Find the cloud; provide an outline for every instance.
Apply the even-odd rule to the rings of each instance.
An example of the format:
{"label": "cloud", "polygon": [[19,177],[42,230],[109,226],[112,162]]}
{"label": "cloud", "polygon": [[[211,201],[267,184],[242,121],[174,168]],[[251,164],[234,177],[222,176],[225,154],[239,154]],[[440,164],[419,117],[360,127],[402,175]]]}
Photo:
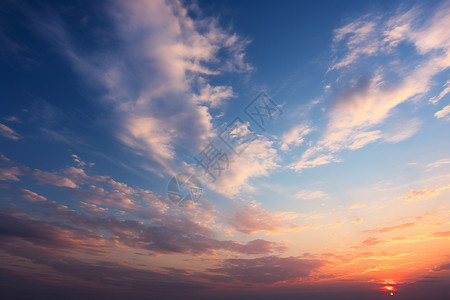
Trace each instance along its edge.
{"label": "cloud", "polygon": [[[150,191],[138,188],[134,188],[105,176],[89,175],[81,169],[70,167],[62,170],[67,177],[39,170],[31,170],[23,165],[18,168],[23,171],[24,175],[34,177],[42,183],[46,183],[61,187],[73,187],[65,192],[81,199],[80,206],[83,210],[96,214],[102,213],[98,216],[79,213],[53,201],[45,201],[46,198],[28,190],[22,189],[22,194],[25,199],[35,203],[46,210],[39,212],[39,218],[49,220],[48,224],[43,221],[43,228],[51,226],[54,230],[71,231],[81,239],[89,239],[92,246],[89,251],[96,251],[96,241],[101,242],[100,251],[117,247],[147,250],[152,255],[166,254],[215,255],[218,250],[248,255],[261,254],[269,254],[286,250],[286,246],[282,243],[273,242],[261,239],[257,239],[245,242],[230,240],[220,240],[216,238],[216,232],[213,230],[217,213],[214,208],[206,202],[200,203],[194,207],[182,209],[162,200]],[[122,209],[122,215],[133,217],[124,219],[105,215],[109,207]],[[35,222],[29,222],[25,217],[16,221],[39,225]],[[2,161],[7,164],[15,164],[5,157],[1,156]],[[274,215],[287,221],[287,214]],[[65,225],[58,224],[63,220]]]}
{"label": "cloud", "polygon": [[79,186],[78,185],[68,178],[61,176],[57,174],[43,171],[37,169],[33,171],[32,172],[32,177],[33,177],[41,183],[44,184],[49,184],[60,187],[76,188]]}
{"label": "cloud", "polygon": [[[136,299],[144,299],[150,297],[160,298],[169,294],[174,297],[180,297],[183,293],[201,290],[207,287],[196,281],[189,272],[170,273],[151,270],[142,265],[128,265],[111,261],[100,260],[98,255],[89,261],[85,261],[78,257],[72,257],[63,249],[59,248],[55,251],[25,243],[15,245],[7,244],[2,246],[9,254],[8,258],[17,259],[26,258],[29,263],[26,271],[20,268],[15,268],[7,266],[1,268],[1,274],[8,274],[7,279],[3,281],[5,288],[2,292],[10,298],[26,299],[30,293],[37,293],[41,295],[45,295],[46,299],[56,299],[68,293],[75,297],[85,297],[89,295],[99,299],[122,299],[127,296]],[[48,281],[43,277],[52,278]],[[92,282],[97,283],[92,286]]]}
{"label": "cloud", "polygon": [[292,231],[301,230],[300,226],[295,223],[287,222],[300,216],[291,212],[271,212],[261,208],[256,205],[237,204],[236,202],[234,212],[226,217],[228,223],[234,231],[235,231],[251,235],[261,231],[269,233]]}
{"label": "cloud", "polygon": [[[382,16],[369,14],[336,30],[333,47],[336,57],[328,71],[329,75],[337,74],[337,79],[331,89],[335,98],[328,116],[329,120],[321,138],[305,152],[300,161],[289,166],[298,172],[304,169],[339,161],[336,157],[336,153],[345,149],[356,150],[376,141],[397,142],[412,136],[418,129],[420,122],[412,121],[408,129],[385,133],[379,127],[386,121],[391,121],[402,112],[395,108],[411,99],[421,97],[430,89],[433,77],[450,67],[450,22],[447,17],[450,10],[449,2],[440,5],[430,13],[417,7],[388,16]],[[398,45],[409,44],[418,55],[413,62],[409,59],[399,59],[403,50]]]}
{"label": "cloud", "polygon": [[372,21],[367,18],[362,18],[340,28],[335,30],[335,34],[333,39],[335,52],[339,43],[344,43],[344,47],[346,47],[348,52],[344,56],[343,58],[335,62],[330,66],[329,71],[345,67],[353,63],[363,56],[368,56],[376,54],[379,50],[380,46],[380,42],[374,39],[377,25],[375,21]]}
{"label": "cloud", "polygon": [[23,174],[22,170],[12,162],[9,158],[4,155],[0,153],[0,180],[3,181],[10,180],[14,181],[18,181],[20,180],[18,176],[22,176]]}
{"label": "cloud", "polygon": [[46,201],[47,199],[47,198],[43,196],[31,191],[27,189],[19,189],[22,191],[23,195],[22,194],[23,199],[27,200],[28,201],[33,202]]}
{"label": "cloud", "polygon": [[439,119],[445,117],[450,114],[450,105],[448,105],[446,106],[437,112],[436,112],[434,116]]}
{"label": "cloud", "polygon": [[[0,235],[22,239],[37,245],[51,248],[53,244],[70,249],[84,249],[94,253],[114,250],[119,248],[133,250],[139,249],[149,251],[150,255],[165,254],[216,255],[216,251],[221,250],[247,255],[260,254],[268,254],[286,250],[286,245],[261,239],[252,240],[245,243],[231,240],[219,240],[215,238],[216,234],[210,227],[195,220],[195,216],[184,215],[171,211],[176,215],[171,215],[167,212],[156,207],[140,208],[136,210],[128,210],[128,215],[138,216],[142,212],[141,220],[120,218],[106,215],[92,215],[80,213],[51,201],[45,201],[42,205],[52,211],[49,213],[39,212],[40,217],[45,216],[46,221],[38,221],[30,220],[31,216],[27,215],[20,217],[12,216],[1,219],[5,221],[0,226]],[[84,207],[91,211],[94,206],[81,203]]]}
{"label": "cloud", "polygon": [[302,124],[293,127],[285,132],[282,136],[281,140],[282,144],[280,148],[281,150],[285,151],[290,150],[290,147],[294,146],[298,146],[302,144],[304,141],[304,137],[308,135],[312,130],[308,125]]}
{"label": "cloud", "polygon": [[82,201],[80,201],[80,206],[85,209],[92,212],[99,213],[104,213],[108,211],[108,208],[106,208],[100,207],[94,204],[87,203]]}
{"label": "cloud", "polygon": [[368,205],[364,204],[356,203],[358,204],[354,204],[350,206],[350,209],[354,209],[363,208],[367,206]]}
{"label": "cloud", "polygon": [[378,239],[374,237],[371,237],[367,238],[367,239],[363,241],[363,244],[367,246],[371,246],[379,244],[383,242]]}
{"label": "cloud", "polygon": [[217,86],[213,87],[209,84],[207,84],[201,88],[198,95],[194,95],[194,100],[200,104],[204,104],[208,105],[212,108],[219,107],[223,102],[225,100],[232,98],[237,96],[233,92],[232,87],[228,86]]}
{"label": "cloud", "polygon": [[324,149],[320,147],[313,147],[307,149],[302,155],[301,159],[298,162],[290,164],[288,167],[298,172],[304,169],[311,168],[331,163],[332,162],[341,162],[342,160],[333,156],[332,154],[319,154]]}
{"label": "cloud", "polygon": [[63,174],[69,178],[72,182],[79,184],[85,184],[89,183],[90,184],[95,183],[104,182],[108,180],[108,176],[90,176],[85,173],[84,169],[80,168],[70,167],[68,167],[63,170]]}
{"label": "cloud", "polygon": [[313,271],[324,265],[324,262],[319,260],[305,259],[294,257],[288,257],[284,258],[273,256],[265,257],[251,259],[229,259],[225,260],[220,268],[214,268],[208,269],[209,272],[221,274],[225,275],[225,277],[208,276],[204,276],[210,279],[214,279],[231,283],[269,284],[285,281],[292,281],[308,277],[311,273]]}
{"label": "cloud", "polygon": [[363,222],[362,218],[358,217],[356,218],[352,221],[352,223],[357,224],[361,224]]}
{"label": "cloud", "polygon": [[15,238],[25,239],[36,245],[52,248],[67,248],[74,249],[83,248],[83,243],[79,242],[84,238],[89,238],[76,230],[60,224],[53,224],[43,221],[30,220],[23,218],[19,218],[0,213],[0,237],[5,242]]}
{"label": "cloud", "polygon": [[412,189],[410,191],[398,196],[397,198],[399,199],[403,199],[407,201],[416,200],[414,199],[421,198],[428,198],[436,196],[440,194],[441,192],[450,188],[450,185],[446,185],[448,186],[443,186],[433,190],[429,190],[426,186],[420,190],[416,190]]}
{"label": "cloud", "polygon": [[226,169],[221,172],[221,176],[216,176],[217,180],[213,183],[210,184],[210,187],[221,194],[232,197],[239,193],[244,192],[254,191],[254,187],[249,183],[250,179],[263,176],[268,176],[272,170],[279,168],[278,162],[280,158],[275,147],[274,142],[270,141],[265,138],[259,137],[259,138],[251,142],[239,156],[230,153],[228,157],[230,162],[227,169],[225,165],[221,166]]}
{"label": "cloud", "polygon": [[295,198],[302,199],[307,199],[305,200],[312,199],[321,199],[329,196],[328,195],[328,194],[320,190],[314,191],[306,190],[302,190],[295,194]]}
{"label": "cloud", "polygon": [[[206,105],[213,107],[217,106],[225,99],[234,95],[230,86],[213,86],[209,81],[209,77],[231,72],[245,72],[251,70],[251,66],[245,62],[245,49],[248,41],[220,27],[218,19],[202,17],[202,13],[197,6],[184,4],[180,1],[154,1],[135,0],[126,2],[113,0],[105,16],[112,25],[108,30],[90,30],[91,40],[116,41],[121,47],[114,47],[106,42],[101,46],[97,44],[86,47],[77,41],[77,37],[59,16],[34,17],[34,27],[42,36],[55,45],[59,53],[63,54],[87,82],[103,89],[104,93],[102,104],[113,107],[113,115],[114,125],[111,129],[116,137],[132,151],[145,159],[145,167],[155,172],[175,173],[178,168],[176,152],[183,148],[195,153],[214,134],[211,122],[212,117]],[[192,18],[192,13],[198,17]]]}
{"label": "cloud", "polygon": [[0,180],[8,180],[17,181],[21,180],[17,177],[23,174],[22,173],[18,167],[12,167],[10,168],[0,168]]}
{"label": "cloud", "polygon": [[445,231],[447,232],[437,232],[433,233],[433,236],[436,237],[450,237],[450,231]]}
{"label": "cloud", "polygon": [[438,266],[433,269],[433,271],[437,272],[450,270],[450,263],[448,264],[446,264]]}
{"label": "cloud", "polygon": [[398,125],[390,130],[384,133],[383,136],[384,141],[392,143],[397,143],[401,141],[405,140],[413,136],[419,130],[421,123],[420,121],[416,119],[412,119],[412,120],[402,122],[401,125]]}
{"label": "cloud", "polygon": [[435,162],[427,164],[427,168],[430,169],[431,169],[443,166],[443,165],[450,164],[450,158],[443,158],[445,159],[441,159]]}
{"label": "cloud", "polygon": [[398,225],[389,227],[385,227],[378,230],[380,233],[393,232],[391,231],[402,230],[408,228],[414,227],[417,224],[415,223],[405,223]]}
{"label": "cloud", "polygon": [[19,134],[17,134],[14,130],[9,127],[5,125],[0,123],[0,135],[1,135],[6,138],[14,140],[18,140],[21,138]]}
{"label": "cloud", "polygon": [[445,96],[449,93],[450,93],[450,80],[446,82],[443,87],[445,88],[440,92],[440,94],[434,97],[430,98],[429,103],[434,104],[436,104],[438,102]]}

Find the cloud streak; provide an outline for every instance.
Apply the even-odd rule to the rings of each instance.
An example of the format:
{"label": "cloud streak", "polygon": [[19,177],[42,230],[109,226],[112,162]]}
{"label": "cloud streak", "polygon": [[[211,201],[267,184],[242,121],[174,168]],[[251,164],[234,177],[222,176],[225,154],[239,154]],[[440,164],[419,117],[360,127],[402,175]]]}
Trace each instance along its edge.
{"label": "cloud streak", "polygon": [[[339,161],[335,154],[345,149],[355,150],[377,141],[397,142],[410,137],[418,130],[419,123],[413,123],[408,131],[396,133],[383,133],[380,127],[393,114],[394,108],[416,97],[423,97],[430,89],[433,77],[450,67],[450,33],[448,29],[450,25],[447,16],[450,9],[450,4],[446,1],[429,14],[417,7],[393,15],[389,17],[372,15],[367,15],[340,28],[335,31],[334,50],[337,56],[329,70],[330,74],[339,73],[338,78],[334,84],[334,91],[336,98],[329,113],[329,120],[322,137],[304,153],[300,161],[289,166],[296,171]],[[413,61],[398,59],[399,47],[402,43],[412,45],[420,57]],[[381,57],[393,64],[376,62],[376,66],[372,71],[367,71],[367,64],[375,63],[372,59]],[[447,114],[445,109],[437,113],[437,117],[442,117]]]}

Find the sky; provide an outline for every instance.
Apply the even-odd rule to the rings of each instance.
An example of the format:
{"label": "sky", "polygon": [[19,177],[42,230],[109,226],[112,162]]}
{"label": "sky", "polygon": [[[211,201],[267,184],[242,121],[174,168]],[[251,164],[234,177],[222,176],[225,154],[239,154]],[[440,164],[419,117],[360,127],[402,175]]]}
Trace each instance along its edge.
{"label": "sky", "polygon": [[235,0],[197,1],[168,0],[38,1],[7,0],[0,3],[0,293],[2,299],[319,299],[450,299],[450,1],[239,1]]}

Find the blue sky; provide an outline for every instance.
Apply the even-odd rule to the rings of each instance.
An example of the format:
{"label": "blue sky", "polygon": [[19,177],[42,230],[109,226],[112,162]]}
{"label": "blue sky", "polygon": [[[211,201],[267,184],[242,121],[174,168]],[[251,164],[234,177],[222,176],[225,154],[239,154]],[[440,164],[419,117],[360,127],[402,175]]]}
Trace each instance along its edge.
{"label": "blue sky", "polygon": [[[0,255],[6,263],[0,270],[11,279],[3,285],[9,294],[26,297],[19,287],[29,284],[26,291],[43,295],[73,293],[74,287],[96,299],[127,294],[136,299],[152,295],[158,298],[235,296],[244,293],[247,298],[306,295],[316,300],[361,295],[368,299],[394,295],[410,299],[435,292],[435,300],[448,292],[450,219],[449,195],[450,45],[449,1],[320,1],[316,3],[299,1],[132,1],[7,1],[0,5],[0,53],[2,97],[0,116]],[[180,205],[170,200],[167,191],[170,178],[187,178],[179,174],[189,174],[201,180],[202,193],[197,202]],[[196,161],[207,162],[206,151],[216,159],[204,170]],[[239,143],[236,153],[220,138]]]}

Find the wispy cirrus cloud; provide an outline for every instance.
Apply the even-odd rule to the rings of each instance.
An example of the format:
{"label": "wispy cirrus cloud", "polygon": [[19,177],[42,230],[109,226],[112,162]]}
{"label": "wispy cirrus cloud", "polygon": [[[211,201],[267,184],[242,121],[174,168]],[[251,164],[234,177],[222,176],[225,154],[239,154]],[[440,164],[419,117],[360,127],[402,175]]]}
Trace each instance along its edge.
{"label": "wispy cirrus cloud", "polygon": [[443,98],[449,93],[450,93],[450,81],[448,81],[444,84],[443,88],[444,88],[438,95],[433,97],[429,99],[429,103],[434,104],[435,104],[441,100]]}
{"label": "wispy cirrus cloud", "polygon": [[[245,49],[248,41],[229,31],[221,28],[217,19],[213,17],[201,17],[202,13],[196,5],[190,5],[177,1],[166,2],[161,0],[156,1],[134,0],[125,2],[114,1],[105,18],[111,26],[107,31],[101,29],[97,31],[99,39],[120,41],[121,47],[99,47],[95,45],[88,50],[77,42],[76,34],[69,30],[60,16],[52,15],[45,19],[41,16],[34,16],[35,27],[41,35],[54,44],[58,52],[64,55],[70,62],[74,69],[104,90],[103,103],[114,106],[112,119],[116,121],[112,129],[114,135],[133,151],[147,160],[147,167],[156,172],[173,172],[178,168],[176,164],[176,153],[180,147],[195,152],[210,137],[214,134],[209,107],[217,107],[224,100],[235,96],[230,86],[213,86],[209,81],[210,77],[229,72],[245,72],[251,70],[251,66],[245,62]],[[191,13],[195,13],[197,17],[193,18]]]}
{"label": "wispy cirrus cloud", "polygon": [[311,199],[322,199],[328,197],[329,195],[324,192],[320,190],[313,191],[311,190],[301,190],[295,194],[295,198],[308,200]]}
{"label": "wispy cirrus cloud", "polygon": [[283,134],[281,138],[282,145],[281,145],[280,149],[284,151],[290,150],[291,147],[293,147],[301,145],[304,141],[305,136],[312,132],[313,129],[309,126],[305,124],[301,124],[293,127],[284,133]]}
{"label": "wispy cirrus cloud", "polygon": [[[289,166],[296,171],[338,161],[336,153],[346,149],[355,150],[377,141],[397,142],[408,138],[418,131],[420,121],[412,121],[408,129],[401,132],[383,132],[381,125],[394,114],[394,108],[416,97],[422,97],[431,87],[433,77],[450,67],[450,25],[447,17],[450,10],[450,4],[446,1],[430,13],[418,7],[405,11],[399,11],[387,17],[368,14],[340,28],[335,31],[334,48],[336,58],[328,70],[329,74],[338,74],[332,89],[336,98],[328,115],[329,121],[321,138],[305,152],[299,161]],[[413,61],[399,59],[398,55],[401,51],[398,47],[403,44],[411,45],[420,56]],[[368,64],[372,65],[371,71],[367,71]],[[445,115],[444,111],[438,115]]]}
{"label": "wispy cirrus cloud", "polygon": [[441,159],[432,163],[427,164],[427,168],[430,169],[431,169],[443,166],[444,165],[450,164],[450,158],[444,158],[442,159]]}
{"label": "wispy cirrus cloud", "polygon": [[19,134],[17,134],[14,130],[9,127],[5,125],[0,123],[0,135],[1,135],[6,138],[14,140],[18,140],[21,138]]}

